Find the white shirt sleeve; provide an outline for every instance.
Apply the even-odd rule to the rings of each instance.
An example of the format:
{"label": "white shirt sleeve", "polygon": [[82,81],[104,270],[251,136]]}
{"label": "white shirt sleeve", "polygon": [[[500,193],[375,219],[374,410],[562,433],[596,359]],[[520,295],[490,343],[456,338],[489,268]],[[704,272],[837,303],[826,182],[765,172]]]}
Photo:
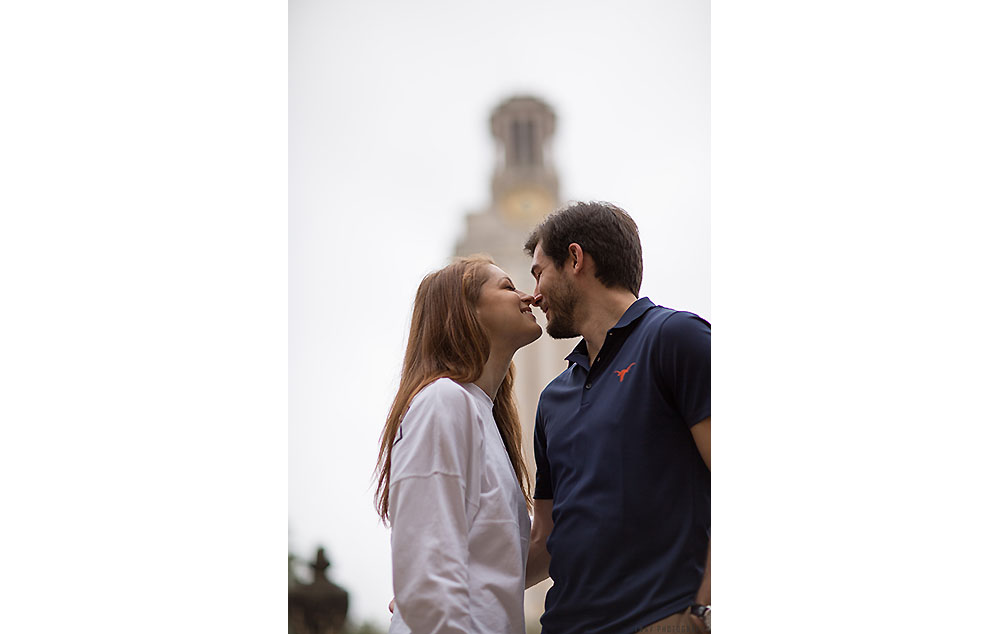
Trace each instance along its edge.
{"label": "white shirt sleeve", "polygon": [[478,507],[479,484],[482,471],[483,436],[474,405],[463,388],[448,379],[440,379],[417,395],[404,417],[391,454],[389,494],[389,513],[392,526],[391,536],[393,584],[397,607],[403,620],[415,634],[464,634],[473,631],[469,590],[469,524]]}

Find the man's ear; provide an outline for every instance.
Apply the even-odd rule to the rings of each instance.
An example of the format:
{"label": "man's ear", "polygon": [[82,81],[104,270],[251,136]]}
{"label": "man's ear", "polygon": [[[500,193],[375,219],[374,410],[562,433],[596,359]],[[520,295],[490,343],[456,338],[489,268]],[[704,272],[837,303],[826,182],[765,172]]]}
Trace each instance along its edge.
{"label": "man's ear", "polygon": [[584,253],[582,248],[579,244],[574,242],[568,246],[569,255],[567,261],[571,266],[571,270],[575,273],[580,273],[583,268],[583,257]]}

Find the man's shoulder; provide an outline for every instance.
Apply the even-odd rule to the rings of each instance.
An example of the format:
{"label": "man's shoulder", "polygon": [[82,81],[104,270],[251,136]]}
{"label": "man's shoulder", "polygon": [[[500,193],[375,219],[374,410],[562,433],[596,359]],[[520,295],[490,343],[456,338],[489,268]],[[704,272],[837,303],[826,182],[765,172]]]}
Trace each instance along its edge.
{"label": "man's shoulder", "polygon": [[639,325],[640,329],[653,332],[655,336],[685,336],[695,333],[710,333],[711,325],[706,319],[693,312],[655,305],[647,311]]}

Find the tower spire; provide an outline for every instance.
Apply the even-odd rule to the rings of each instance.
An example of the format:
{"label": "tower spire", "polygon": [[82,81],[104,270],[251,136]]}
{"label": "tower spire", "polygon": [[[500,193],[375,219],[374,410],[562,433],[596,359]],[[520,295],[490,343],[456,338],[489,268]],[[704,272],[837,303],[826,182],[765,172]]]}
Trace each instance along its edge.
{"label": "tower spire", "polygon": [[533,96],[514,96],[499,104],[491,114],[490,125],[497,149],[492,184],[493,207],[509,222],[516,225],[534,225],[553,209],[559,199],[558,178],[551,157],[551,142],[555,129],[555,113],[547,103]]}

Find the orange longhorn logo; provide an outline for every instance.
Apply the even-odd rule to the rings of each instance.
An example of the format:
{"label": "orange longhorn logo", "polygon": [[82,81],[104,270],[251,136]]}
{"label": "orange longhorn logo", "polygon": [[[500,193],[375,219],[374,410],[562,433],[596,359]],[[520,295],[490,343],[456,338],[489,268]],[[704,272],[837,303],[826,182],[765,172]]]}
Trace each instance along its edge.
{"label": "orange longhorn logo", "polygon": [[625,374],[637,363],[633,362],[626,368],[622,370],[616,370],[614,371],[619,377],[620,382],[623,382]]}

